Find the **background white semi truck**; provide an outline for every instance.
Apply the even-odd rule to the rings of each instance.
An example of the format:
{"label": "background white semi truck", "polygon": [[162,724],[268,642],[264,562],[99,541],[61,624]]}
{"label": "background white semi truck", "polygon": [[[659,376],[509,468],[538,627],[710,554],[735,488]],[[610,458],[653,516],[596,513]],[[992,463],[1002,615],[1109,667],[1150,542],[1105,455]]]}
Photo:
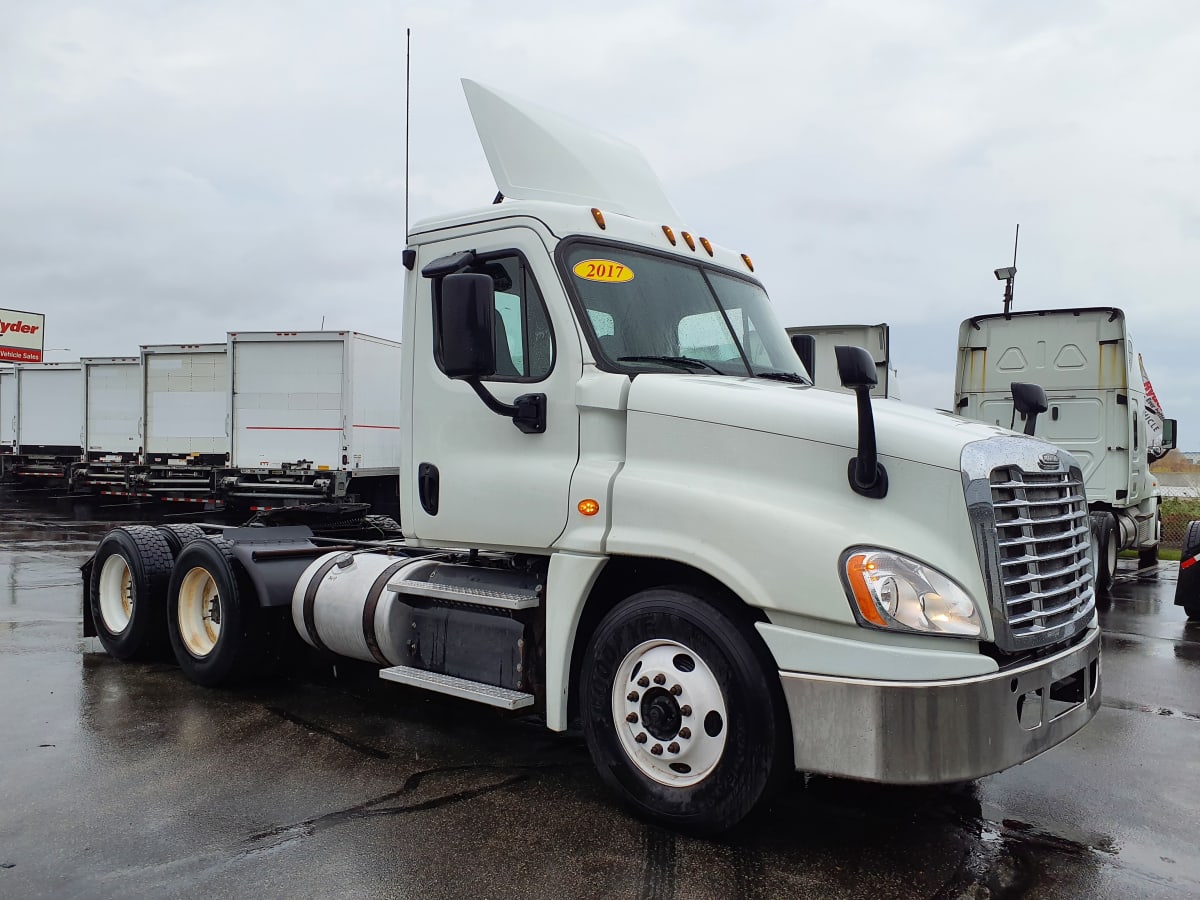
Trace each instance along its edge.
{"label": "background white semi truck", "polygon": [[1158,486],[1148,464],[1175,446],[1175,420],[1164,420],[1153,403],[1148,406],[1142,374],[1122,310],[1106,307],[998,313],[973,317],[961,323],[955,381],[955,410],[964,418],[1021,429],[1026,422],[1013,410],[1012,382],[1034,382],[1046,390],[1048,410],[1036,418],[1034,434],[1070,452],[1082,467],[1093,525],[1092,539],[1097,559],[1097,586],[1103,590],[1111,586],[1119,550],[1137,549],[1142,567],[1155,565],[1161,532]]}
{"label": "background white semi truck", "polygon": [[838,375],[836,356],[836,346],[857,346],[867,350],[875,364],[877,381],[870,393],[874,397],[900,399],[899,377],[890,360],[890,327],[885,322],[873,325],[852,324],[846,325],[808,325],[788,327],[786,331],[815,386],[826,389],[853,393],[842,385]]}
{"label": "background white semi truck", "polygon": [[1003,429],[870,399],[877,366],[861,349],[838,351],[840,378],[856,395],[814,389],[753,272],[752,261],[686,229],[642,155],[630,146],[467,81],[468,101],[503,202],[419,222],[408,235],[402,367],[400,493],[405,539],[371,545],[329,543],[302,527],[244,528],[206,537],[195,526],[117,528],[107,535],[86,567],[86,626],[115,657],[132,658],[168,641],[186,677],[209,686],[245,679],[289,633],[332,659],[358,659],[392,682],[508,709],[538,711],[554,732],[579,721],[601,778],[637,812],[672,826],[708,832],[732,826],[771,796],[779,780],[797,769],[889,783],[926,784],[971,779],[1018,764],[1065,740],[1092,718],[1100,703],[1099,639],[1080,466],[1069,454]]}

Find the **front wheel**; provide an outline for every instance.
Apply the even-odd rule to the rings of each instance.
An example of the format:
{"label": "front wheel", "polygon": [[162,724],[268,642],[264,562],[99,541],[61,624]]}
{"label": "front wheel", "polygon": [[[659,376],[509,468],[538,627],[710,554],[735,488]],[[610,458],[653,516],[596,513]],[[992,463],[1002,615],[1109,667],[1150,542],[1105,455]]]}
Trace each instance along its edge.
{"label": "front wheel", "polygon": [[1119,542],[1116,532],[1116,523],[1112,514],[1107,512],[1098,512],[1091,515],[1091,523],[1090,542],[1096,578],[1096,588],[1098,592],[1108,593],[1112,586],[1116,572],[1119,549]]}
{"label": "front wheel", "polygon": [[716,833],[735,826],[764,802],[791,765],[789,721],[775,669],[752,628],[727,611],[725,603],[684,588],[660,588],[640,592],[617,605],[601,622],[588,647],[581,684],[581,705],[588,748],[603,780],[639,813],[670,827],[698,833]]}

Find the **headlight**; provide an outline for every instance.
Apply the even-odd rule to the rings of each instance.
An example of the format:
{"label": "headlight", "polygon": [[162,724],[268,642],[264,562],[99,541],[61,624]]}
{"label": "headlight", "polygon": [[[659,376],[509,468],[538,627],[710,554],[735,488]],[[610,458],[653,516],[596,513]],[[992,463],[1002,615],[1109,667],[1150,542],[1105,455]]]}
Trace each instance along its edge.
{"label": "headlight", "polygon": [[889,551],[856,548],[844,556],[845,583],[857,618],[861,624],[883,629],[971,637],[982,636],[982,628],[978,611],[968,594],[944,574],[920,562]]}

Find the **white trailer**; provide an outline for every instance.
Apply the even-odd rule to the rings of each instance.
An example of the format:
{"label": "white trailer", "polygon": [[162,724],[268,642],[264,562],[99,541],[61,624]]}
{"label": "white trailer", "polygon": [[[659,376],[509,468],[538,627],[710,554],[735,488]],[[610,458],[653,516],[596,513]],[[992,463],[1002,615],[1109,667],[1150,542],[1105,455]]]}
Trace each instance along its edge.
{"label": "white trailer", "polygon": [[786,329],[794,348],[816,386],[824,389],[854,393],[840,383],[835,352],[835,346],[860,346],[870,353],[875,364],[877,373],[877,382],[870,394],[875,397],[899,399],[898,375],[890,362],[890,328],[886,322],[874,325],[846,325],[794,326]]}
{"label": "white trailer", "polygon": [[123,495],[128,492],[130,475],[141,456],[142,396],[141,363],[139,357],[93,357],[81,359],[83,390],[83,459],[73,478],[73,489]]}
{"label": "white trailer", "polygon": [[401,426],[400,392],[401,362],[400,343],[346,330],[330,331],[229,333],[227,346],[232,392],[231,464],[218,480],[221,496],[248,500],[253,508],[283,506],[303,500],[344,498],[351,494],[373,499],[381,491],[395,496],[399,478]]}
{"label": "white trailer", "polygon": [[81,365],[77,363],[38,363],[18,364],[14,366],[15,391],[14,456],[12,471],[16,476],[47,477],[69,477],[73,467],[81,458],[83,435],[82,375]]}
{"label": "white trailer", "polygon": [[15,371],[11,365],[0,368],[0,454],[11,454],[15,451],[16,437],[16,413],[17,409],[16,392],[16,380]]}
{"label": "white trailer", "polygon": [[961,322],[955,388],[955,410],[966,418],[1006,427],[1023,427],[1022,416],[1014,410],[1012,382],[1034,382],[1045,390],[1049,409],[1035,419],[1033,434],[1070,452],[1081,464],[1089,510],[1092,514],[1092,541],[1097,560],[1097,585],[1102,590],[1111,586],[1119,550],[1136,549],[1145,568],[1155,563],[1160,536],[1159,491],[1149,468],[1149,453],[1160,453],[1174,446],[1175,420],[1157,421],[1157,428],[1149,429],[1146,392],[1123,310],[1104,307],[1027,311],[981,315]]}
{"label": "white trailer", "polygon": [[141,347],[142,399],[144,441],[141,470],[135,478],[135,493],[160,499],[205,502],[212,500],[215,470],[228,464],[230,450],[229,421],[230,383],[225,343],[146,345]]}

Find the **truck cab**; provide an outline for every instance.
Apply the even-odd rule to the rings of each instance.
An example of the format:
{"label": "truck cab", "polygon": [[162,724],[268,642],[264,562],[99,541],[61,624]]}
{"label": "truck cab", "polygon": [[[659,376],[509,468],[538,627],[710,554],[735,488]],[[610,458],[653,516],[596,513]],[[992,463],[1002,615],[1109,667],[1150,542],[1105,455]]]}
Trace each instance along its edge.
{"label": "truck cab", "polygon": [[1160,538],[1160,495],[1149,465],[1154,457],[1174,445],[1174,420],[1165,420],[1149,405],[1124,312],[1116,307],[1024,311],[976,316],[961,323],[955,385],[955,410],[965,418],[1006,427],[1024,427],[1023,417],[1013,409],[1012,382],[1035,382],[1045,389],[1049,408],[1036,419],[1034,434],[1069,452],[1081,465],[1094,524],[1093,541],[1098,561],[1098,580],[1103,589],[1112,583],[1118,551],[1135,548],[1146,566],[1154,563]]}
{"label": "truck cab", "polygon": [[[750,258],[688,229],[638,150],[469,80],[466,95],[500,194],[494,204],[419,222],[408,235],[402,345],[400,490],[404,540],[372,546],[325,547],[296,529],[248,528],[188,542],[173,560],[164,602],[170,642],[187,677],[212,686],[243,675],[263,653],[248,624],[260,612],[289,610],[294,630],[315,649],[375,665],[385,680],[508,709],[539,711],[553,732],[580,724],[600,777],[636,812],[670,826],[704,833],[727,829],[764,804],[787,774],[799,770],[887,783],[932,784],[972,779],[1016,765],[1066,740],[1090,720],[1100,706],[1099,638],[1080,464],[1068,453],[1002,428],[871,398],[877,362],[860,348],[837,347],[835,364],[846,393],[816,389],[774,313]],[[145,570],[131,547],[158,539],[117,531],[96,552],[89,603],[99,636],[114,655],[132,655],[125,573]]]}

